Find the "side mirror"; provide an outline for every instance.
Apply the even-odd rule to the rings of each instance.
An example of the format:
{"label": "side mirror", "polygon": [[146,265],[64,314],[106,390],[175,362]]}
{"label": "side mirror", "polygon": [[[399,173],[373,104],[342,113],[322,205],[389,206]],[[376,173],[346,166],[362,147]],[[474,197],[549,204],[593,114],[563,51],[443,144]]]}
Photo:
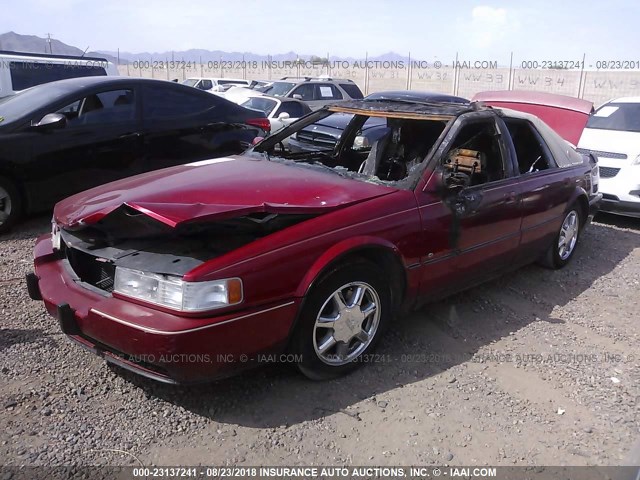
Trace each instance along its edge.
{"label": "side mirror", "polygon": [[302,100],[302,95],[298,94],[293,94],[292,97],[293,99]]}
{"label": "side mirror", "polygon": [[61,129],[65,127],[67,123],[67,119],[65,115],[58,113],[49,113],[44,116],[40,121],[32,125],[33,128],[37,130],[47,131]]}
{"label": "side mirror", "polygon": [[290,116],[288,112],[282,112],[278,115],[278,119],[281,120],[285,120],[290,118]]}

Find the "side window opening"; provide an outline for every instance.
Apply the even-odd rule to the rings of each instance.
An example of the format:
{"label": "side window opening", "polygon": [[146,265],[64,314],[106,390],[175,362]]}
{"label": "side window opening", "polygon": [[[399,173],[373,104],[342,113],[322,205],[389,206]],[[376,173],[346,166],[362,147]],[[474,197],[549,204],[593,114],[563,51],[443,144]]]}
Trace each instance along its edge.
{"label": "side window opening", "polygon": [[277,117],[282,113],[288,113],[291,118],[298,118],[304,115],[303,112],[302,107],[299,103],[291,102],[283,102],[278,110],[274,116]]}
{"label": "side window opening", "polygon": [[463,186],[470,186],[479,185],[504,179],[507,175],[495,124],[493,120],[471,122],[463,126],[454,138],[450,149],[443,159],[443,165],[450,181]]}
{"label": "side window opening", "polygon": [[338,100],[343,98],[341,93],[334,85],[330,84],[316,84],[315,96],[315,100]]}
{"label": "side window opening", "polygon": [[306,83],[308,84],[303,84],[299,86],[292,92],[290,96],[296,98],[298,98],[293,95],[300,95],[300,100],[305,101],[310,101],[314,100],[314,85]]}
{"label": "side window opening", "polygon": [[153,87],[145,87],[143,91],[143,119],[171,119],[181,116],[194,116],[199,114],[218,105],[219,101],[215,95],[192,93],[187,91],[155,86]]}
{"label": "side window opening", "polygon": [[89,95],[79,100],[73,102],[58,110],[56,113],[61,113],[66,116],[70,127],[77,126],[117,123],[124,121],[130,121],[135,119],[135,104],[134,91],[130,89],[117,90],[107,91]]}
{"label": "side window opening", "polygon": [[520,174],[533,173],[551,168],[554,165],[549,160],[550,153],[548,148],[540,136],[529,122],[518,120],[504,119],[510,133],[516,154],[518,166]]}
{"label": "side window opening", "polygon": [[355,83],[351,84],[342,84],[341,82],[340,87],[353,99],[362,99],[363,95],[359,88]]}

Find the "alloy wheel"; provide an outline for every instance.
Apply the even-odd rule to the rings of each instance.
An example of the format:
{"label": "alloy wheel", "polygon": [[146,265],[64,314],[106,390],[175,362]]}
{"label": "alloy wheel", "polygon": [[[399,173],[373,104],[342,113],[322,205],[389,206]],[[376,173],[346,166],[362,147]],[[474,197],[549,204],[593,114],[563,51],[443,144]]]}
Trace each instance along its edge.
{"label": "alloy wheel", "polygon": [[363,282],[352,282],[342,286],[333,292],[324,303],[317,316],[313,331],[313,345],[316,353],[321,361],[329,365],[338,366],[347,364],[364,352],[373,340],[380,323],[380,299],[378,294],[372,286]]}
{"label": "alloy wheel", "polygon": [[577,211],[573,210],[568,213],[563,222],[558,240],[558,253],[561,260],[567,260],[571,255],[577,242],[579,230],[579,219]]}

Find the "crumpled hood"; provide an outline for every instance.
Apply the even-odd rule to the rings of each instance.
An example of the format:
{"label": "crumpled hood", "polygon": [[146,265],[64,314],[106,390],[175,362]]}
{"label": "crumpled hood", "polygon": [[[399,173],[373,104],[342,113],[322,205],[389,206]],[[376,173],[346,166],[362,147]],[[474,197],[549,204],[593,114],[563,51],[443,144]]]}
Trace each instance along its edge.
{"label": "crumpled hood", "polygon": [[100,186],[72,196],[55,205],[54,214],[56,222],[67,227],[95,223],[124,204],[161,222],[172,227],[189,222],[217,219],[223,219],[255,213],[297,213],[318,214],[395,192],[393,188],[350,179],[319,169],[271,161],[253,159],[243,156],[212,159],[146,173]]}

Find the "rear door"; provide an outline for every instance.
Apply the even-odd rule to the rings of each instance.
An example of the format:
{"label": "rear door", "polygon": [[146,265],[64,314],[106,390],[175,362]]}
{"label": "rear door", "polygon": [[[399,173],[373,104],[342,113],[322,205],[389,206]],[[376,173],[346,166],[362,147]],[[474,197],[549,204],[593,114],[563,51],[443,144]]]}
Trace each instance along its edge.
{"label": "rear door", "polygon": [[505,117],[504,120],[508,133],[505,138],[514,154],[514,167],[522,189],[522,248],[517,259],[519,263],[534,260],[545,251],[559,230],[567,204],[575,188],[574,173],[572,169],[558,167],[548,146],[533,124],[526,120]]}

